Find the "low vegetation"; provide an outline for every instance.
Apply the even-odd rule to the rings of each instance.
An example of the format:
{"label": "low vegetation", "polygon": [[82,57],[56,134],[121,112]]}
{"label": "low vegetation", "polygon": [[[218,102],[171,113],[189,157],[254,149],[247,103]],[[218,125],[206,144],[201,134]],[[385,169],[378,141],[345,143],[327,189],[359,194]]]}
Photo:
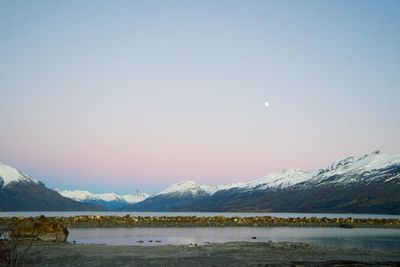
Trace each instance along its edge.
{"label": "low vegetation", "polygon": [[29,266],[39,261],[42,257],[43,251],[39,248],[33,248],[32,245],[34,241],[33,239],[28,240],[24,240],[12,239],[9,235],[9,229],[3,228],[0,233],[0,266]]}

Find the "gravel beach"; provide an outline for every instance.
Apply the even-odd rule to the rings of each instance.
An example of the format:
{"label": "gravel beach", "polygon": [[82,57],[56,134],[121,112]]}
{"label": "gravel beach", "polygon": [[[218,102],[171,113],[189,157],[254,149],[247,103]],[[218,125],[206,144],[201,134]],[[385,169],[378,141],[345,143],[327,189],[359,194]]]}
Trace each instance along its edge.
{"label": "gravel beach", "polygon": [[32,250],[40,250],[42,255],[40,260],[35,262],[32,266],[272,266],[349,266],[400,266],[400,252],[393,252],[373,250],[349,249],[330,247],[317,246],[304,243],[282,242],[253,243],[247,242],[235,242],[220,244],[211,244],[203,246],[173,246],[169,245],[149,247],[133,246],[115,246],[91,244],[51,243],[39,242],[33,244]]}

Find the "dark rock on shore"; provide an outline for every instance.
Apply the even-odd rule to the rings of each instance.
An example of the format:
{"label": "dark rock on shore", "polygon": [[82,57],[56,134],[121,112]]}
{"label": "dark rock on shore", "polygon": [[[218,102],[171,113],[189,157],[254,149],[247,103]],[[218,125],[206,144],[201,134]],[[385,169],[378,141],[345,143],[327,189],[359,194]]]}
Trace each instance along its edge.
{"label": "dark rock on shore", "polygon": [[342,224],[338,227],[345,228],[354,228],[354,226],[347,224]]}
{"label": "dark rock on shore", "polygon": [[58,242],[63,242],[66,240],[69,233],[67,229],[62,225],[54,220],[43,216],[29,219],[20,219],[11,227],[10,232],[10,236],[15,239],[29,239],[45,241]]}

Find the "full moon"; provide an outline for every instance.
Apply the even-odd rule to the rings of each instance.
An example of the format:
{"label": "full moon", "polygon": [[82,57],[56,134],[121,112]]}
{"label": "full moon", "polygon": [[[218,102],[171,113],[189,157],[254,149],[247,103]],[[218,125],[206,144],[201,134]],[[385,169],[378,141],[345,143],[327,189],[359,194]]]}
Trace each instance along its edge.
{"label": "full moon", "polygon": [[264,103],[267,108],[269,106],[269,102],[266,102]]}

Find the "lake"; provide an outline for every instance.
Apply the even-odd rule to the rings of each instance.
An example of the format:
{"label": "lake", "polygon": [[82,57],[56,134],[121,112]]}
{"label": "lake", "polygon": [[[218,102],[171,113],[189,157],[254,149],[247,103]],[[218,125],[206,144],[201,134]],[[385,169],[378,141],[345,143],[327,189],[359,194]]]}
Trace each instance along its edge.
{"label": "lake", "polygon": [[103,211],[34,211],[21,211],[17,212],[0,212],[0,217],[31,217],[43,215],[50,217],[61,216],[68,217],[70,216],[85,215],[106,216],[104,215],[124,216],[128,214],[135,216],[189,216],[207,217],[218,216],[233,217],[238,216],[242,217],[261,216],[271,216],[283,218],[312,217],[316,217],[320,218],[324,217],[331,218],[346,218],[350,217],[355,218],[377,218],[396,219],[400,219],[400,215],[376,214],[355,214],[347,213],[349,214],[333,213],[288,213],[270,212],[266,213],[238,212],[125,212]]}
{"label": "lake", "polygon": [[388,229],[358,228],[346,229],[335,227],[193,227],[189,228],[181,227],[172,228],[154,227],[142,227],[140,228],[71,228],[67,241],[71,242],[116,245],[135,245],[139,246],[172,245],[188,245],[192,244],[205,245],[209,243],[221,243],[235,241],[264,242],[272,241],[277,242],[287,241],[294,242],[304,242],[319,245],[352,248],[374,249],[381,250],[400,251],[400,229]]}

